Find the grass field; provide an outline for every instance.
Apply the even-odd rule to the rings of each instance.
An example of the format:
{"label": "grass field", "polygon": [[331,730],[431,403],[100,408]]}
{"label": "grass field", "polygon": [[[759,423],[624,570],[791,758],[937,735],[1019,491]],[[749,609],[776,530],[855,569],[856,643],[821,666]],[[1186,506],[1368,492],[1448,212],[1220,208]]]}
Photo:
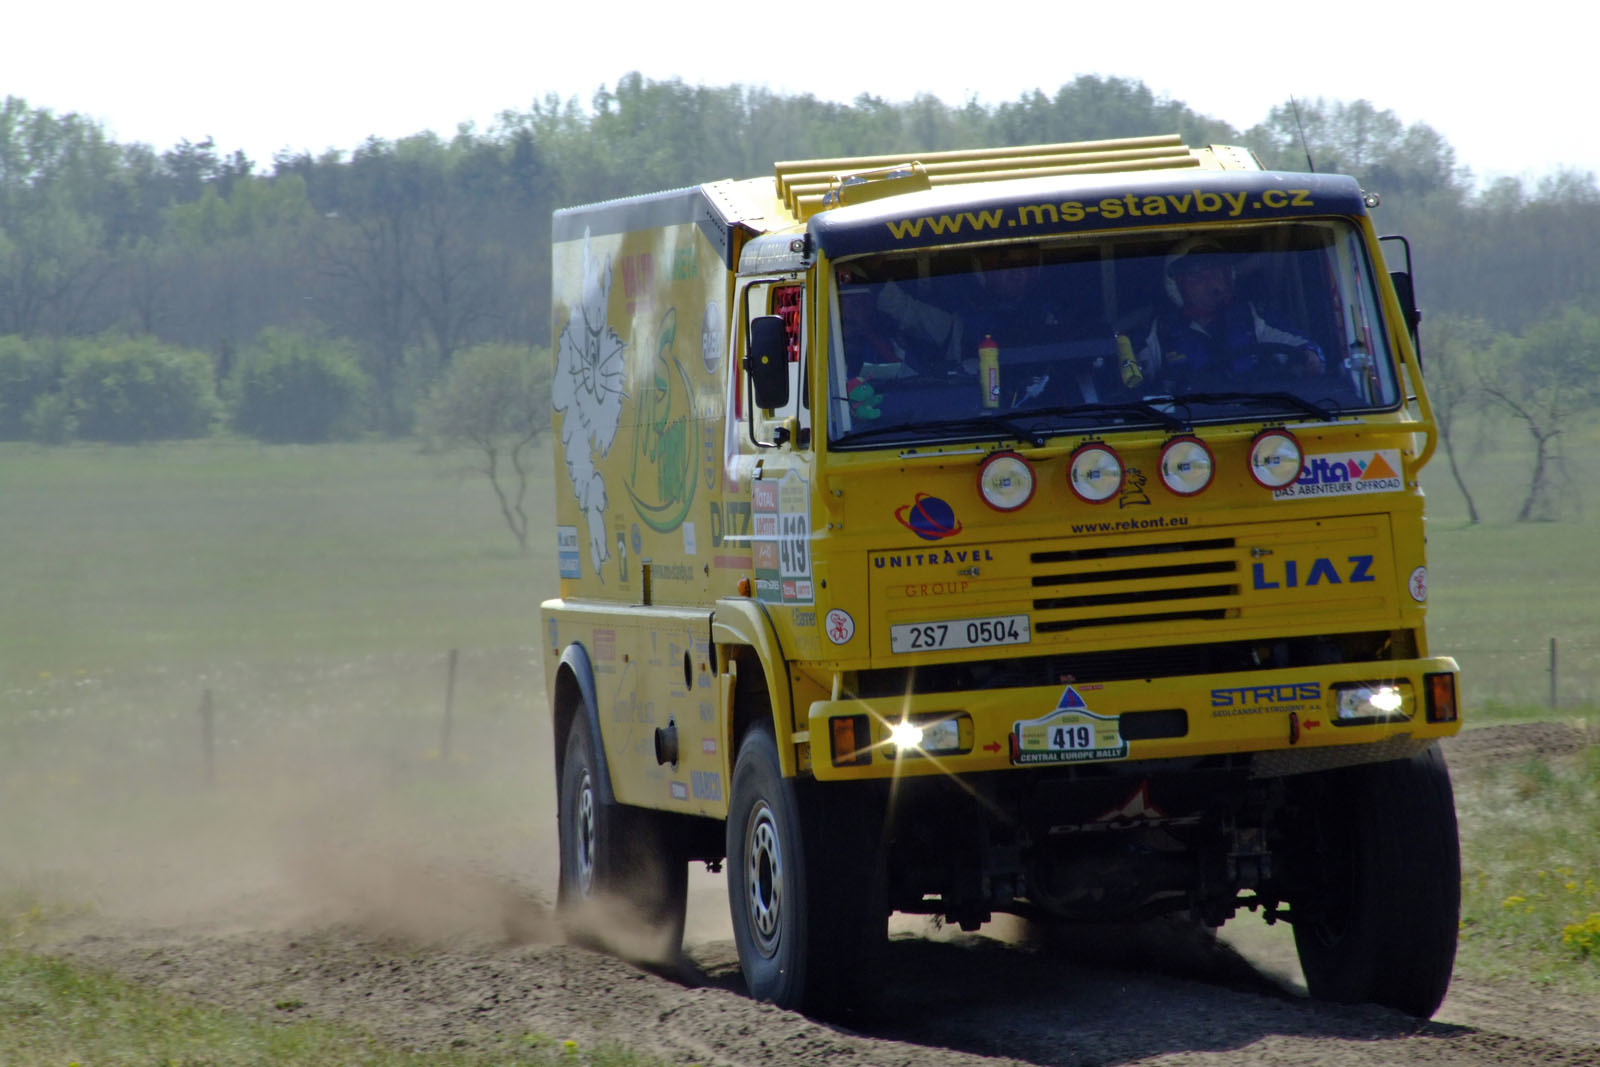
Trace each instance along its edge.
{"label": "grass field", "polygon": [[[1441,451],[1425,471],[1424,486],[1429,498],[1430,636],[1434,650],[1456,656],[1462,666],[1464,696],[1470,711],[1498,719],[1551,713],[1550,643],[1556,641],[1557,688],[1555,710],[1577,713],[1600,706],[1600,559],[1600,466],[1565,461],[1561,497],[1567,516],[1561,522],[1513,522],[1524,494],[1531,463],[1529,449],[1514,427],[1501,425],[1490,436],[1468,435],[1458,460],[1482,521],[1470,526],[1464,501],[1449,473]],[[1589,424],[1575,429],[1564,445],[1568,454],[1581,455],[1600,440],[1600,428]]]}
{"label": "grass field", "polygon": [[[0,446],[0,908],[7,941],[77,910],[179,918],[242,895],[310,848],[345,853],[353,840],[409,863],[408,848],[502,857],[496,876],[539,896],[552,885],[552,779],[539,652],[538,603],[555,590],[552,538],[535,532],[529,555],[518,554],[481,476],[464,471],[467,456],[424,455],[407,443],[272,448],[238,441],[132,448]],[[1600,698],[1600,571],[1588,556],[1600,536],[1600,471],[1571,468],[1571,519],[1549,523],[1512,523],[1527,465],[1522,443],[1507,430],[1465,459],[1484,522],[1471,526],[1442,461],[1429,470],[1432,647],[1461,660],[1468,723],[1591,715]],[[1468,860],[1462,965],[1493,971],[1496,958],[1519,960],[1511,972],[1589,982],[1600,954],[1583,952],[1593,872],[1600,868],[1600,764],[1510,768],[1461,802]],[[47,1063],[75,1056],[74,1017],[58,997],[182,1021],[179,1031],[223,1025],[250,1032],[254,1020],[214,1021],[41,958],[9,949],[0,959],[0,1042],[37,1041]],[[552,470],[543,464],[530,501],[533,514],[549,514]],[[310,902],[365,887],[313,881],[296,887]],[[268,1036],[224,1038],[257,1043],[241,1062],[280,1059]],[[156,1060],[234,1061],[162,1044]],[[297,1040],[343,1042],[364,1049],[362,1036],[309,1030]],[[1550,639],[1559,649],[1556,710],[1550,709]],[[451,650],[460,650],[448,721],[444,715]],[[173,869],[204,873],[175,887]],[[94,1062],[148,1062],[101,1054]]]}
{"label": "grass field", "polygon": [[1456,790],[1463,843],[1462,916],[1458,966],[1476,974],[1531,981],[1544,986],[1600,992],[1600,747],[1591,747],[1578,755],[1494,766],[1475,773],[1470,787]]}

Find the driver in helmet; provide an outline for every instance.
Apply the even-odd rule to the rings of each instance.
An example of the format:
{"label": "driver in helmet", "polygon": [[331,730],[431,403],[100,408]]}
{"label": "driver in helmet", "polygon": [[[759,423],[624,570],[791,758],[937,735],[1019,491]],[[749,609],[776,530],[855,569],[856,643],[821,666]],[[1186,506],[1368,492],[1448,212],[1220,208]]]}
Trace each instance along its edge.
{"label": "driver in helmet", "polygon": [[1156,318],[1139,358],[1147,373],[1157,381],[1193,382],[1197,375],[1216,381],[1227,377],[1243,385],[1262,372],[1309,378],[1323,373],[1324,361],[1320,348],[1313,342],[1268,320],[1250,301],[1235,299],[1233,259],[1215,241],[1192,237],[1180,243],[1165,260],[1163,280],[1174,310]]}

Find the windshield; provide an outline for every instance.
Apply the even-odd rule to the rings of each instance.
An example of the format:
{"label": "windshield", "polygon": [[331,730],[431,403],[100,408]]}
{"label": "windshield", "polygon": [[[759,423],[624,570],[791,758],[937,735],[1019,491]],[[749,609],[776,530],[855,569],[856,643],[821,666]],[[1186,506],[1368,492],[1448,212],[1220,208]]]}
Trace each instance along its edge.
{"label": "windshield", "polygon": [[1091,239],[855,257],[835,264],[830,353],[830,439],[841,448],[999,438],[1031,439],[1132,426],[1165,426],[1287,418],[1325,419],[1398,405],[1399,394],[1370,264],[1355,226],[1330,220],[1249,226],[1230,231],[1100,236]]}

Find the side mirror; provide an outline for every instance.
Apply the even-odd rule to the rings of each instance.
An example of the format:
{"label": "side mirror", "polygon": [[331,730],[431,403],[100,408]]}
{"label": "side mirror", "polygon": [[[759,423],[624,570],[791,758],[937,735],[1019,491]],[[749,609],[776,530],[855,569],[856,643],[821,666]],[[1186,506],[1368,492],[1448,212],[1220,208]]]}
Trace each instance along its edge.
{"label": "side mirror", "polygon": [[757,407],[769,410],[785,407],[789,400],[788,337],[782,316],[768,315],[754,318],[750,324],[749,341],[743,367],[749,377]]}
{"label": "side mirror", "polygon": [[1413,280],[1409,271],[1396,270],[1389,273],[1410,335],[1420,360],[1419,324],[1421,319],[1421,313],[1416,304]]}

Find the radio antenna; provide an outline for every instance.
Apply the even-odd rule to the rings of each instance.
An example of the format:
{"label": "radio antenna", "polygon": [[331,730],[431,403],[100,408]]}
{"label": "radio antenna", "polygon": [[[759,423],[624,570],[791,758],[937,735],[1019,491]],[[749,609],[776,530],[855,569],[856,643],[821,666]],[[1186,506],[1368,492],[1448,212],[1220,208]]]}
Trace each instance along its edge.
{"label": "radio antenna", "polygon": [[1308,172],[1315,173],[1315,166],[1307,143],[1303,126],[1295,98],[1291,94],[1290,102],[1301,144],[1306,158]]}

